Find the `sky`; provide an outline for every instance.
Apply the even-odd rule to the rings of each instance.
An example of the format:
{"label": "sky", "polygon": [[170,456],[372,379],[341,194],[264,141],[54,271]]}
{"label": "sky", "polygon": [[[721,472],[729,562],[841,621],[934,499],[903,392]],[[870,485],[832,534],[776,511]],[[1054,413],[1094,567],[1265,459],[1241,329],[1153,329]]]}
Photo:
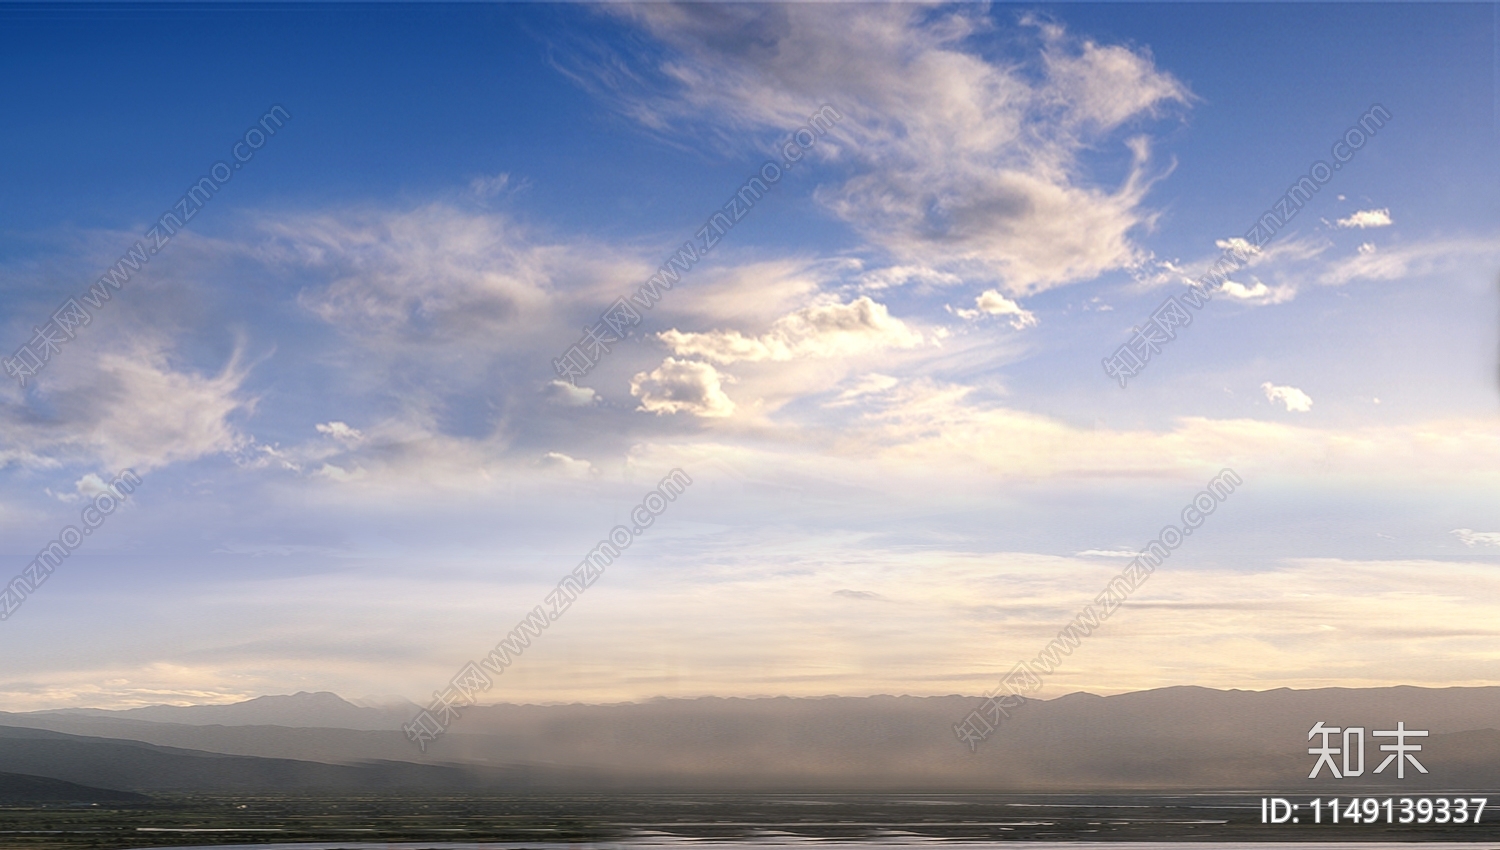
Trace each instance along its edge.
{"label": "sky", "polygon": [[[980,694],[1043,646],[1225,469],[1243,481],[1044,685],[1041,697],[1187,684],[1226,688],[1500,685],[1500,232],[1497,7],[1491,4],[594,5],[444,4],[0,6],[0,350],[0,574],[18,577],[56,539],[68,554],[40,586],[8,595],[0,633],[0,710],[217,702],[304,690],[421,701],[503,638],[617,526],[630,545],[497,680],[487,702],[621,702],[659,697]],[[1236,248],[1244,258],[1122,387],[1104,366],[1159,309]],[[679,264],[613,343],[560,370],[575,343],[675,257]],[[674,469],[692,481],[646,528],[631,512]],[[84,514],[126,469],[141,481],[110,514]]]}

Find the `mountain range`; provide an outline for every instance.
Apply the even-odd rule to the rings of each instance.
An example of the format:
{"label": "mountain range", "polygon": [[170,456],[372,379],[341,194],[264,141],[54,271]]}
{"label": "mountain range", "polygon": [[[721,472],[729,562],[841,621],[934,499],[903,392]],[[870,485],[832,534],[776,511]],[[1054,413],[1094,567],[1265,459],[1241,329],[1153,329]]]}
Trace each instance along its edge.
{"label": "mountain range", "polygon": [[[979,698],[898,696],[740,699],[667,699],[612,705],[495,705],[470,707],[442,738],[422,752],[399,731],[416,706],[361,707],[328,692],[263,697],[230,705],[156,706],[118,711],[82,709],[0,714],[0,771],[127,792],[300,790],[349,791],[593,792],[630,790],[919,792],[1190,789],[1205,790],[1307,790],[1476,788],[1500,783],[1500,688],[1392,688],[1247,691],[1173,687],[1104,697],[1083,693],[1026,702],[972,753],[956,738],[953,726],[979,705]],[[1366,772],[1357,778],[1310,780],[1309,730],[1320,720],[1328,727],[1364,727]],[[1418,757],[1429,773],[1372,773],[1384,754],[1373,731],[1396,728],[1398,720],[1406,729],[1428,731]]]}

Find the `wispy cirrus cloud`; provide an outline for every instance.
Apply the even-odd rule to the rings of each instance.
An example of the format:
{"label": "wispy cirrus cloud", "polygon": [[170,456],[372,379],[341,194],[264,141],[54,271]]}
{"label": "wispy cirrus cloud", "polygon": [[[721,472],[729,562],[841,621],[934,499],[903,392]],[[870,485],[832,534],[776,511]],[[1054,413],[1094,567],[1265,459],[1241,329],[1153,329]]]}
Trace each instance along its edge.
{"label": "wispy cirrus cloud", "polygon": [[1451,533],[1467,546],[1471,548],[1477,545],[1500,547],[1500,532],[1479,532],[1466,528],[1454,529]]}
{"label": "wispy cirrus cloud", "polygon": [[39,382],[33,398],[0,404],[0,463],[15,462],[41,467],[65,464],[101,465],[109,471],[130,467],[141,473],[167,465],[233,451],[246,442],[232,420],[255,407],[255,399],[242,390],[249,371],[238,350],[217,374],[202,374],[179,365],[164,344],[143,338],[123,347],[100,350],[81,348],[72,360],[64,360]]}
{"label": "wispy cirrus cloud", "polygon": [[1388,247],[1363,247],[1354,255],[1329,264],[1317,277],[1318,282],[1329,285],[1341,285],[1360,280],[1385,281],[1424,276],[1477,263],[1493,263],[1500,260],[1500,239],[1492,238],[1440,239]]}
{"label": "wispy cirrus cloud", "polygon": [[[1132,270],[1136,286],[1146,288],[1169,286],[1195,286],[1206,277],[1215,263],[1225,256],[1239,256],[1237,275],[1241,281],[1225,280],[1215,292],[1239,303],[1259,306],[1285,303],[1294,299],[1298,290],[1297,280],[1302,276],[1288,273],[1318,259],[1331,247],[1325,239],[1313,237],[1289,238],[1264,247],[1254,245],[1240,236],[1214,240],[1215,253],[1207,254],[1188,260],[1168,260],[1151,256]],[[1277,282],[1269,284],[1259,278],[1272,275]]]}
{"label": "wispy cirrus cloud", "polygon": [[[1025,45],[1014,58],[998,59],[980,54],[971,39],[994,26],[987,14],[902,5],[793,4],[778,6],[650,4],[619,9],[670,48],[672,54],[651,64],[674,88],[670,95],[635,93],[616,69],[607,75],[634,115],[649,127],[695,124],[711,114],[720,128],[737,125],[763,134],[788,132],[825,103],[847,116],[831,129],[814,154],[854,174],[818,191],[823,204],[875,244],[911,266],[978,276],[1014,297],[1095,276],[1136,262],[1140,252],[1128,234],[1153,218],[1142,206],[1149,185],[1149,142],[1139,134],[1121,143],[1115,134],[1192,99],[1186,87],[1140,50],[1075,37],[1059,24],[1029,15],[1018,19],[1016,34]],[[1129,164],[1127,179],[1113,189],[1089,181],[1080,155],[1112,143]]]}

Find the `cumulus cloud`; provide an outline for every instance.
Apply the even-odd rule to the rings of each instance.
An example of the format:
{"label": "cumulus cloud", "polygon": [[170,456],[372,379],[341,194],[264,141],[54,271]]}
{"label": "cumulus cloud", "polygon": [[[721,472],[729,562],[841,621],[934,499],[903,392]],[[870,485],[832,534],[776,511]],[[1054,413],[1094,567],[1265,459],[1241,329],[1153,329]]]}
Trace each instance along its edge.
{"label": "cumulus cloud", "polygon": [[922,344],[922,335],[890,315],[886,307],[864,295],[851,302],[809,306],[777,319],[766,333],[750,337],[734,330],[691,333],[671,329],[657,335],[678,356],[698,356],[724,364],[746,361],[786,361],[798,358],[821,358],[850,356],[890,348],[909,348]]}
{"label": "cumulus cloud", "polygon": [[1283,403],[1288,412],[1309,412],[1313,403],[1311,398],[1300,389],[1289,386],[1276,386],[1266,381],[1260,386],[1268,400],[1274,403]]}
{"label": "cumulus cloud", "polygon": [[569,407],[577,407],[590,406],[601,400],[593,388],[577,386],[561,380],[555,380],[548,383],[543,391],[545,397],[553,403]]}
{"label": "cumulus cloud", "polygon": [[1191,97],[1183,84],[1157,68],[1147,52],[1076,37],[1055,23],[1024,17],[1017,33],[1021,56],[984,56],[970,37],[995,25],[984,10],[938,11],[919,5],[795,4],[750,7],[713,4],[645,4],[624,10],[675,51],[657,69],[679,86],[672,99],[642,95],[625,98],[634,117],[657,129],[711,115],[724,124],[763,133],[790,133],[826,104],[841,114],[811,153],[852,167],[853,177],[819,191],[819,199],[873,242],[911,265],[983,275],[1014,296],[1093,277],[1139,259],[1129,231],[1152,220],[1140,204],[1149,185],[1147,140],[1137,135],[1114,149],[1131,164],[1120,186],[1107,190],[1087,181],[1081,155],[1115,143],[1117,132]]}
{"label": "cumulus cloud", "polygon": [[1468,547],[1480,545],[1500,547],[1500,532],[1478,532],[1465,528],[1460,528],[1450,532]]}
{"label": "cumulus cloud", "polygon": [[631,382],[631,394],[641,400],[638,409],[660,415],[682,412],[708,418],[728,417],[734,413],[735,405],[723,390],[723,384],[734,379],[720,374],[711,364],[668,357],[655,371],[636,373]]}
{"label": "cumulus cloud", "polygon": [[86,474],[74,483],[77,494],[85,498],[91,498],[110,491],[109,485],[96,473],[90,473]]}
{"label": "cumulus cloud", "polygon": [[1341,228],[1358,228],[1362,229],[1384,227],[1392,225],[1389,209],[1379,209],[1358,211],[1345,218],[1337,220],[1336,225]]}
{"label": "cumulus cloud", "polygon": [[1260,304],[1279,304],[1291,300],[1296,294],[1296,286],[1287,284],[1270,287],[1260,280],[1249,286],[1227,279],[1219,288],[1220,292],[1238,301]]}
{"label": "cumulus cloud", "polygon": [[1248,287],[1243,284],[1233,281],[1226,281],[1221,287],[1221,291],[1233,298],[1244,300],[1249,300],[1264,297],[1269,294],[1269,289],[1263,282],[1257,282],[1252,286]]}
{"label": "cumulus cloud", "polygon": [[1036,326],[1038,321],[1035,315],[995,290],[987,290],[976,298],[976,309],[955,311],[960,316],[967,319],[976,318],[981,315],[1002,316],[1010,317],[1009,322],[1014,329],[1022,329]]}
{"label": "cumulus cloud", "polygon": [[[45,490],[49,494],[66,503],[73,503],[93,499],[99,495],[108,493],[120,497],[120,491],[111,486],[111,482],[102,477],[97,473],[91,472],[85,474],[74,483],[74,493],[54,493],[49,489]],[[121,470],[122,478],[126,483],[133,479],[123,474],[127,471]]]}

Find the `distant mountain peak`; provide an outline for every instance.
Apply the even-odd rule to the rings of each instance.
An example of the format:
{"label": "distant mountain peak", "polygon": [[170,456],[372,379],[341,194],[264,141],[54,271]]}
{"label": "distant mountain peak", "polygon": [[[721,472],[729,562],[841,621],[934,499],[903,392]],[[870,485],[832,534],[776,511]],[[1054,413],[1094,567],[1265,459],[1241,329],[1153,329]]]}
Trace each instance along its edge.
{"label": "distant mountain peak", "polygon": [[64,710],[57,713],[192,725],[256,726],[275,726],[369,730],[395,730],[411,713],[407,707],[361,707],[330,691],[301,691],[291,694],[264,695],[232,703],[192,705],[158,705],[119,710],[83,709]]}
{"label": "distant mountain peak", "polygon": [[267,705],[281,703],[291,703],[315,705],[328,705],[347,706],[353,708],[359,707],[332,692],[326,691],[311,692],[299,691],[288,695],[265,695],[249,699],[231,705],[243,705],[256,704]]}

